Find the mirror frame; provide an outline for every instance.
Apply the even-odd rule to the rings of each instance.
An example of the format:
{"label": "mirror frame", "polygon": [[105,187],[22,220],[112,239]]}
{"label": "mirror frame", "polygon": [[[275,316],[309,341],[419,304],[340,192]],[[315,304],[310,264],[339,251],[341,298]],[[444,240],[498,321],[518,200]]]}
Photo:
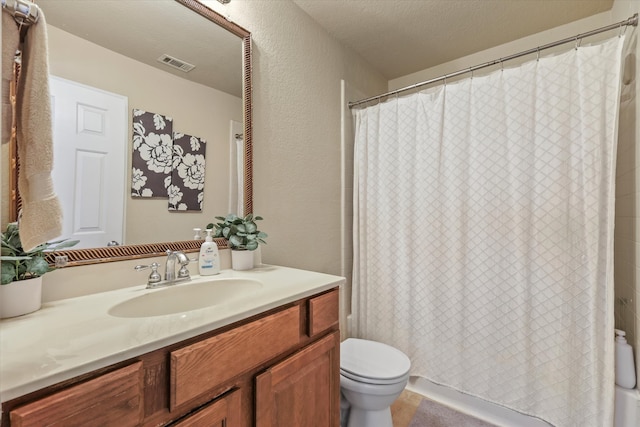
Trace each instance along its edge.
{"label": "mirror frame", "polygon": [[[252,150],[252,55],[251,33],[247,30],[227,19],[197,0],[175,0],[175,1],[234,34],[242,39],[243,97],[244,156],[244,214],[253,213]],[[161,256],[165,255],[167,250],[189,252],[198,252],[203,240],[187,240],[171,242],[131,245],[60,251],[48,254],[47,259],[51,266],[64,267],[85,265],[143,258]],[[10,216],[13,222],[17,216],[21,203],[17,188],[17,174],[19,167],[16,147],[10,147],[10,167],[11,171],[10,194],[11,199]],[[227,248],[227,240],[223,238],[214,239],[220,249]],[[56,258],[66,255],[66,260],[56,263]]]}

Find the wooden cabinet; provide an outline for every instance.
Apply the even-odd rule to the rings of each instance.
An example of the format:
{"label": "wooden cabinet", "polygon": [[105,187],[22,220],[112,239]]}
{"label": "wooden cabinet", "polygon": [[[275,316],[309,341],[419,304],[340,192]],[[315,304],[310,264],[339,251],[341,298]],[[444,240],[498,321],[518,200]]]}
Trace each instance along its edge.
{"label": "wooden cabinet", "polygon": [[100,376],[17,408],[10,412],[11,427],[40,427],[48,425],[60,425],[65,427],[95,425],[138,426],[142,421],[143,416],[142,397],[142,362],[137,362],[131,365]]}
{"label": "wooden cabinet", "polygon": [[339,304],[339,295],[338,291],[334,291],[309,299],[309,335],[314,336],[327,330],[330,328],[338,326]]}
{"label": "wooden cabinet", "polygon": [[241,390],[234,390],[228,394],[219,398],[202,408],[171,424],[171,427],[240,427],[242,418],[241,409]]}
{"label": "wooden cabinet", "polygon": [[299,325],[300,307],[295,306],[271,315],[172,352],[170,358],[171,372],[170,376],[171,392],[170,406],[172,410],[180,405],[205,393],[218,384],[223,383],[297,346],[300,339],[300,329]]}
{"label": "wooden cabinet", "polygon": [[256,427],[294,426],[299,427],[339,426],[339,394],[335,393],[339,386],[339,332],[335,332],[304,348],[296,354],[275,365],[256,377]]}
{"label": "wooden cabinet", "polygon": [[211,427],[288,426],[339,427],[339,356],[338,289],[333,290],[298,301],[225,327],[47,388],[2,404],[2,425],[11,427],[56,425],[73,426],[140,426]]}

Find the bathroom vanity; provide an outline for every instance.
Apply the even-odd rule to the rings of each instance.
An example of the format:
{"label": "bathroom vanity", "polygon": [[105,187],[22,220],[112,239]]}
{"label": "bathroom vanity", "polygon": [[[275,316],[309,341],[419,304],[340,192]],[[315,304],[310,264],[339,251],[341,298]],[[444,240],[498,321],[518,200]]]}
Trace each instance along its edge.
{"label": "bathroom vanity", "polygon": [[175,313],[140,317],[128,312],[125,317],[115,317],[113,308],[145,295],[164,291],[145,289],[141,286],[50,303],[34,314],[1,322],[2,357],[1,368],[2,426],[78,425],[127,426],[272,426],[297,425],[339,426],[339,361],[338,288],[345,280],[340,277],[274,266],[265,266],[248,272],[225,271],[216,279],[198,278],[179,287],[227,285],[237,279],[258,281],[261,287],[213,306]]}

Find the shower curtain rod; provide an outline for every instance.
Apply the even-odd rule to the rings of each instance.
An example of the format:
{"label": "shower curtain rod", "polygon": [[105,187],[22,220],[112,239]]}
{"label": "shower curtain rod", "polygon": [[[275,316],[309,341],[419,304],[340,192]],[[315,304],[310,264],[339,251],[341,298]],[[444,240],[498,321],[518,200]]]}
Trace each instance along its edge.
{"label": "shower curtain rod", "polygon": [[350,109],[359,105],[390,96],[443,80],[460,75],[471,72],[505,62],[516,58],[535,53],[564,44],[572,42],[578,43],[581,39],[624,26],[638,26],[638,13],[625,20],[584,33],[521,52],[488,62],[461,70],[432,79],[411,85],[395,90],[361,100],[347,103]]}
{"label": "shower curtain rod", "polygon": [[18,23],[22,25],[29,25],[34,24],[38,21],[40,8],[35,4],[26,0],[0,0],[3,11],[11,14]]}

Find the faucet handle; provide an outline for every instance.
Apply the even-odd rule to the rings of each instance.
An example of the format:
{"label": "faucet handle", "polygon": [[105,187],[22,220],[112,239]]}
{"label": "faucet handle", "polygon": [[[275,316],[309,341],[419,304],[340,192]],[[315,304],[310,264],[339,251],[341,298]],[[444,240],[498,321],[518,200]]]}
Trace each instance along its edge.
{"label": "faucet handle", "polygon": [[190,277],[190,273],[187,266],[191,261],[186,255],[183,251],[178,251],[174,252],[174,253],[177,259],[177,260],[181,267],[180,268],[177,275],[178,278],[188,278]]}
{"label": "faucet handle", "polygon": [[160,275],[157,270],[160,265],[159,263],[155,262],[149,265],[138,265],[133,268],[137,271],[140,271],[145,270],[150,268],[151,272],[148,279],[148,284],[151,284],[158,283],[162,280]]}
{"label": "faucet handle", "polygon": [[178,272],[177,278],[189,278],[190,276],[190,272],[187,267],[187,265],[182,265]]}

